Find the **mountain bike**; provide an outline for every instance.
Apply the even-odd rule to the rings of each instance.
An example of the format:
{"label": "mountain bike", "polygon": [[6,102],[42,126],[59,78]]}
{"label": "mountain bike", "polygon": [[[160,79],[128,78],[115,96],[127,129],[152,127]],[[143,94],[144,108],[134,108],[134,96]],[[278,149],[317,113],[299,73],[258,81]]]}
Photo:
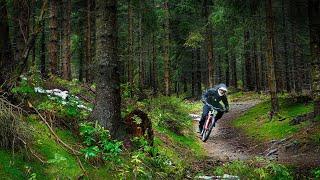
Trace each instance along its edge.
{"label": "mountain bike", "polygon": [[208,139],[214,126],[216,122],[215,117],[218,112],[219,111],[224,112],[225,110],[219,108],[211,107],[211,109],[208,114],[206,118],[205,122],[202,129],[201,136],[201,140],[204,142],[206,142]]}

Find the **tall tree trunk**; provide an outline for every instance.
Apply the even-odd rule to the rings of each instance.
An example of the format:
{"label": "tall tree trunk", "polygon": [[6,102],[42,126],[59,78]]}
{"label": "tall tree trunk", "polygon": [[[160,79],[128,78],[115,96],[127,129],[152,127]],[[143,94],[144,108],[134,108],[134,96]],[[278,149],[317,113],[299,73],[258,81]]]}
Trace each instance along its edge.
{"label": "tall tree trunk", "polygon": [[196,93],[197,97],[200,97],[202,93],[201,82],[202,82],[201,79],[202,79],[201,76],[201,63],[200,48],[197,48],[195,54],[196,52],[196,71],[197,69],[196,76]]}
{"label": "tall tree trunk", "polygon": [[257,43],[255,40],[253,43],[253,51],[254,67],[254,72],[255,86],[255,90],[256,92],[260,92],[261,88],[260,84],[259,73],[261,71],[260,68],[259,64],[260,64],[259,60],[261,59],[258,58],[257,51]]}
{"label": "tall tree trunk", "polygon": [[230,79],[230,86],[235,88],[236,90],[237,86],[237,73],[236,62],[236,58],[234,54],[235,53],[232,53],[230,63],[230,70],[231,74]]}
{"label": "tall tree trunk", "polygon": [[93,78],[92,75],[91,71],[94,70],[90,67],[92,67],[92,62],[91,43],[92,45],[91,36],[91,30],[92,16],[91,18],[92,9],[91,11],[92,2],[91,0],[87,0],[87,9],[86,26],[87,26],[86,30],[85,34],[86,32],[85,44],[86,42],[85,49],[85,76],[86,82],[87,82],[91,83]]}
{"label": "tall tree trunk", "polygon": [[222,83],[223,75],[222,70],[222,66],[221,68],[222,64],[221,62],[223,62],[222,59],[221,55],[219,54],[218,53],[217,64],[216,62],[217,66],[217,78],[216,82],[218,83]]}
{"label": "tall tree trunk", "polygon": [[287,92],[290,92],[291,90],[291,86],[290,82],[292,81],[291,78],[291,76],[289,72],[289,65],[290,65],[289,61],[288,44],[287,31],[286,14],[285,4],[285,0],[282,0],[282,18],[283,34],[283,44],[284,52],[283,54],[285,66],[285,88]]}
{"label": "tall tree trunk", "polygon": [[8,17],[6,4],[6,0],[0,0],[0,90],[2,85],[7,81],[10,76],[11,72],[13,71],[14,63],[13,59],[11,46],[10,41],[9,34]]}
{"label": "tall tree trunk", "polygon": [[79,60],[79,72],[78,76],[79,74],[78,78],[80,82],[83,82],[84,74],[85,70],[84,72],[84,65],[85,61],[84,63],[85,57],[84,59],[84,54],[83,50],[84,42],[82,37],[84,36],[80,33],[80,40],[78,50],[79,56],[78,54]]}
{"label": "tall tree trunk", "polygon": [[22,60],[23,52],[28,40],[29,34],[29,23],[30,13],[29,2],[26,0],[13,0],[13,6],[14,10],[13,17],[13,21],[14,29],[13,27],[14,33],[15,51],[14,55],[16,64]]}
{"label": "tall tree trunk", "polygon": [[120,85],[119,64],[119,60],[117,54],[117,18],[116,14],[117,10],[116,0],[96,0],[96,52],[97,64],[96,71],[97,69],[96,84],[97,84],[96,91],[96,104],[92,113],[91,119],[98,121],[101,125],[109,130],[112,137],[117,138],[121,137],[123,132],[123,126],[121,126],[121,118],[120,114],[121,104]]}
{"label": "tall tree trunk", "polygon": [[[230,83],[230,73],[229,69],[230,67],[229,56],[229,52],[227,53],[226,51],[225,58],[225,83],[228,87]],[[226,50],[229,51],[228,42],[228,38],[225,39]]]}
{"label": "tall tree trunk", "polygon": [[250,34],[248,30],[247,29],[244,33],[244,57],[245,61],[244,65],[245,69],[245,77],[244,88],[246,91],[250,91],[254,90],[252,79],[252,59],[250,57],[250,48],[249,44]]}
{"label": "tall tree trunk", "polygon": [[42,78],[46,78],[47,77],[46,66],[46,49],[45,34],[46,36],[45,31],[45,23],[43,20],[42,25],[42,27],[43,29],[41,33],[40,44],[41,44],[40,59],[40,70]]}
{"label": "tall tree trunk", "polygon": [[[35,32],[36,28],[35,29],[36,25],[36,4],[35,0],[32,0],[31,7],[34,7],[32,11],[32,32]],[[32,57],[31,66],[34,66],[35,65],[36,57],[36,43],[32,48]]]}
{"label": "tall tree trunk", "polygon": [[267,51],[268,74],[268,81],[269,89],[271,97],[271,110],[274,114],[275,113],[279,111],[279,106],[277,94],[276,84],[276,80],[274,62],[274,19],[272,7],[272,0],[266,0],[266,18],[267,38],[268,42]]}
{"label": "tall tree trunk", "polygon": [[151,70],[152,77],[151,82],[152,80],[152,85],[154,94],[157,94],[157,88],[158,90],[157,81],[158,83],[157,78],[157,70],[156,63],[157,59],[156,44],[155,34],[153,32],[152,37],[152,72]]}
{"label": "tall tree trunk", "polygon": [[71,0],[63,0],[63,6],[66,10],[65,12],[64,10],[63,23],[63,46],[62,50],[63,56],[63,79],[70,80],[71,80],[71,38],[70,40],[71,32]]}
{"label": "tall tree trunk", "polygon": [[164,41],[164,79],[165,91],[165,95],[168,96],[170,95],[170,56],[169,52],[170,42],[169,19],[169,4],[168,0],[166,0],[163,5],[165,21],[164,19],[164,30],[165,34]]}
{"label": "tall tree trunk", "polygon": [[299,54],[298,49],[298,44],[296,32],[296,26],[295,28],[293,23],[292,26],[292,37],[293,55],[293,72],[294,78],[293,76],[294,82],[294,92],[296,96],[300,96],[302,92],[302,70],[300,67],[301,62],[299,61],[298,54]]}
{"label": "tall tree trunk", "polygon": [[[144,84],[145,79],[144,72],[145,74],[144,63],[144,54],[143,37],[142,20],[142,12],[140,12],[139,15],[139,29],[138,27],[139,35],[139,88],[141,92],[144,88],[145,82]],[[140,4],[140,9],[141,7],[141,2]]]}
{"label": "tall tree trunk", "polygon": [[315,117],[320,115],[320,18],[319,20],[320,14],[320,2],[317,0],[308,0],[309,21],[310,35],[310,42],[312,69],[312,91],[314,103],[314,113]]}
{"label": "tall tree trunk", "polygon": [[192,53],[192,66],[191,81],[191,91],[192,97],[195,97],[196,95],[196,60],[195,51],[193,48]]}
{"label": "tall tree trunk", "polygon": [[213,51],[213,45],[212,28],[209,19],[209,5],[208,0],[204,0],[203,5],[204,15],[206,23],[206,34],[205,38],[207,51],[207,64],[208,72],[207,77],[208,75],[208,80],[207,84],[209,87],[213,87],[215,83],[214,80],[214,74],[215,74],[213,66],[214,66]]}
{"label": "tall tree trunk", "polygon": [[57,18],[57,9],[58,1],[56,0],[50,0],[50,11],[49,20],[50,38],[48,48],[49,52],[50,70],[50,71],[53,75],[57,75],[58,73],[58,55],[57,57],[58,51],[58,34],[57,23],[58,25]]}
{"label": "tall tree trunk", "polygon": [[133,13],[133,0],[129,0],[128,3],[128,74],[128,79],[129,85],[131,90],[130,91],[131,96],[133,96],[132,91],[134,84],[133,79],[134,74],[133,61],[134,54],[133,49]]}

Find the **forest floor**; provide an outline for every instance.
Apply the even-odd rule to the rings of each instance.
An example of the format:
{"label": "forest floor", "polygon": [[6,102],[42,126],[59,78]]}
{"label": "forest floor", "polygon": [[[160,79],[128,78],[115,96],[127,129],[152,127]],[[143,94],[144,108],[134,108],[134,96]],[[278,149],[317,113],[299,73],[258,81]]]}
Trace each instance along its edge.
{"label": "forest floor", "polygon": [[[223,164],[237,160],[243,161],[253,159],[257,157],[262,157],[270,160],[274,160],[279,163],[295,167],[296,171],[303,171],[310,168],[319,167],[320,163],[319,148],[311,144],[305,143],[303,144],[299,143],[303,135],[309,131],[304,132],[278,140],[274,140],[265,142],[259,142],[248,136],[244,133],[242,129],[236,128],[232,125],[233,121],[242,115],[251,108],[261,102],[258,100],[249,100],[242,102],[234,102],[230,104],[232,108],[230,112],[225,114],[218,122],[206,143],[202,143],[203,147],[207,151],[207,156],[204,161],[200,160],[194,163],[191,171],[196,172],[202,172],[207,175],[212,175],[212,168]],[[194,120],[194,129],[197,130],[201,112],[194,114],[190,114]],[[198,136],[200,138],[199,133]]]}

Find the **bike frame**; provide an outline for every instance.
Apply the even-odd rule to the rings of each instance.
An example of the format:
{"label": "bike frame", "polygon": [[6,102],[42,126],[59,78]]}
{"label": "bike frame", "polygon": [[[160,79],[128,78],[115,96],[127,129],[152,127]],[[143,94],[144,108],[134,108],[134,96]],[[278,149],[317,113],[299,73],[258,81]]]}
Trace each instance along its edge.
{"label": "bike frame", "polygon": [[207,121],[206,119],[204,128],[207,130],[210,128],[210,124],[214,122],[215,120],[215,115],[214,111],[216,110],[213,110],[209,111],[209,112],[207,116]]}
{"label": "bike frame", "polygon": [[215,117],[218,111],[217,112],[217,108],[212,108],[209,112],[206,118],[206,120],[203,126],[203,129],[201,133],[201,138],[203,142],[207,141],[207,140],[209,137],[215,122]]}

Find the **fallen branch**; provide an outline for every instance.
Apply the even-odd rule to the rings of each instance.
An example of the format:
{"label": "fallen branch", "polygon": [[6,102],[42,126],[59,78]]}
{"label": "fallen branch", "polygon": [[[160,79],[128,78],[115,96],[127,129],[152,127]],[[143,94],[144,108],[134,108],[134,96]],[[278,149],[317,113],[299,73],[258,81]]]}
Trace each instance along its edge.
{"label": "fallen branch", "polygon": [[77,160],[78,163],[84,174],[87,175],[85,168],[83,166],[79,157],[81,154],[82,153],[74,149],[70,146],[61,140],[58,136],[54,131],[46,120],[36,108],[28,101],[28,104],[30,108],[34,109],[37,114],[38,114],[41,119],[46,125],[49,129],[52,134],[60,144],[62,144],[67,150],[71,151],[72,154],[76,156]]}
{"label": "fallen branch", "polygon": [[34,109],[37,114],[38,114],[41,119],[46,125],[49,129],[52,134],[56,139],[60,144],[61,142],[61,144],[75,155],[79,155],[82,154],[78,151],[74,149],[60,139],[56,133],[54,131],[50,125],[37,109],[33,107],[33,106],[28,100],[28,104],[30,108]]}
{"label": "fallen branch", "polygon": [[40,162],[44,164],[46,163],[48,162],[46,162],[39,157],[30,147],[28,147],[30,152],[31,152],[31,154],[37,158]]}

